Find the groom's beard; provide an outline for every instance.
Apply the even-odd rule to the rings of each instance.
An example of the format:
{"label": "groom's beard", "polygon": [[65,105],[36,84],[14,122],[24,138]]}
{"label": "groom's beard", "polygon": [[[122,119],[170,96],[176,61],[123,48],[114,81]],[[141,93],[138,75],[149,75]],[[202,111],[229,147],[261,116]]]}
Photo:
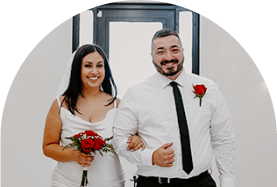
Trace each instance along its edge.
{"label": "groom's beard", "polygon": [[[169,61],[166,60],[159,63],[161,64],[159,65],[153,61],[153,63],[158,72],[162,74],[162,75],[169,76],[173,76],[175,75],[183,69],[184,57],[183,60],[179,63],[180,62],[176,59],[173,59]],[[172,63],[172,61],[175,65],[176,63],[177,65],[178,63],[176,71],[175,69],[174,71],[175,67],[172,67],[166,68],[166,73],[162,66],[164,66],[168,63]]]}

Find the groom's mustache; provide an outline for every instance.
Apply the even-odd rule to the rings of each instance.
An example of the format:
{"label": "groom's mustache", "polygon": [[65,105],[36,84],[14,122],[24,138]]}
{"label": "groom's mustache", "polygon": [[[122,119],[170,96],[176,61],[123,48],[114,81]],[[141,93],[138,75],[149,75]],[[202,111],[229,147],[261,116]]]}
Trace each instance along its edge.
{"label": "groom's mustache", "polygon": [[178,60],[177,59],[173,59],[169,61],[167,60],[161,62],[161,65],[164,65],[168,63],[175,63],[173,64],[178,63]]}

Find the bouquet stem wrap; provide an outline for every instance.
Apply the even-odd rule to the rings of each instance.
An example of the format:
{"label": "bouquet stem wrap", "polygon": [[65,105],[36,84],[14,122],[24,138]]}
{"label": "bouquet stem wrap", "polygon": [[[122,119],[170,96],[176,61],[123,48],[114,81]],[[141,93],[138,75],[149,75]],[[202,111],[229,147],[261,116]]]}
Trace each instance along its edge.
{"label": "bouquet stem wrap", "polygon": [[81,186],[79,187],[87,187],[88,185],[88,178],[87,177],[88,169],[86,166],[83,170],[82,177]]}

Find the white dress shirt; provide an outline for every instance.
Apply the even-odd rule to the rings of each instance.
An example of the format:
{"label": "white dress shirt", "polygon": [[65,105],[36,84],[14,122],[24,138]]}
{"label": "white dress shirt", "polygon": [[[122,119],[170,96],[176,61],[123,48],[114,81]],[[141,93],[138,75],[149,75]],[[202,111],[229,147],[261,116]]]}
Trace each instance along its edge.
{"label": "white dress shirt", "polygon": [[[171,80],[157,72],[157,73],[138,84],[129,88],[119,105],[115,119],[114,126],[114,144],[117,153],[138,166],[138,174],[145,176],[155,176],[173,178],[188,178],[196,176],[210,168],[215,155],[217,165],[220,175],[221,187],[234,187],[234,164],[235,156],[234,135],[230,123],[230,117],[221,93],[215,84],[211,81],[205,78],[183,71],[175,81],[179,86],[183,101],[188,125],[193,162],[194,167],[192,171],[188,176],[182,169],[182,158],[179,128],[173,92],[172,88],[169,84]],[[173,142],[172,148],[175,154],[175,161],[172,167],[161,167],[156,165],[152,165],[152,156],[153,152],[163,145],[172,142]],[[138,133],[145,144],[146,148],[142,150],[131,152],[126,149],[127,145],[127,140],[130,134]],[[199,98],[195,96],[193,85],[204,84],[207,88],[206,93],[202,99],[202,104],[200,108]]]}

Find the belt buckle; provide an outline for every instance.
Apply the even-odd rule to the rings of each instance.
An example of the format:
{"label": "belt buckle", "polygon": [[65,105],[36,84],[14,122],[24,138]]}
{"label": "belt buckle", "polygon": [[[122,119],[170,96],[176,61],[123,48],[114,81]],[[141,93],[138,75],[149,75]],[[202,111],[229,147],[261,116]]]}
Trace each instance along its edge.
{"label": "belt buckle", "polygon": [[[160,184],[164,184],[162,179],[161,177],[158,177],[158,183]],[[165,184],[170,184],[170,178],[163,178],[163,179],[167,179],[167,183]]]}

